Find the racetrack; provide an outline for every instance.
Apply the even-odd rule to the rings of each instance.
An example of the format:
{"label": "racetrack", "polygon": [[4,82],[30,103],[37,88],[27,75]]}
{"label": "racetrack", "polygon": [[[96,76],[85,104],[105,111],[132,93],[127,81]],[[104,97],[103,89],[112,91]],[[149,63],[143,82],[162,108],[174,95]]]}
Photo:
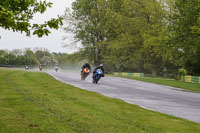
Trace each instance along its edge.
{"label": "racetrack", "polygon": [[106,76],[101,79],[98,84],[93,84],[91,75],[90,74],[84,82],[80,78],[80,73],[74,72],[47,72],[51,75],[57,79],[65,83],[73,85],[77,87],[91,91],[97,92],[110,97],[121,99],[127,102],[132,104],[136,104],[144,108],[179,117],[200,123],[200,93],[187,92],[181,89],[167,86],[150,83],[139,81],[128,79],[117,77]]}

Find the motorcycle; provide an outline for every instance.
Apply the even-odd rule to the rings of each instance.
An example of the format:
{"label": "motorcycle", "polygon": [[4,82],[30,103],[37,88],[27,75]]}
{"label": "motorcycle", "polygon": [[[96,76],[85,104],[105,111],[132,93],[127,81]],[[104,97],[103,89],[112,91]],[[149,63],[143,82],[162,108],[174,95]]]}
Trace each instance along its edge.
{"label": "motorcycle", "polygon": [[28,66],[25,66],[25,70],[28,70]]}
{"label": "motorcycle", "polygon": [[57,72],[59,68],[57,67],[55,67],[55,71]]}
{"label": "motorcycle", "polygon": [[42,71],[42,67],[41,66],[39,67],[40,71]]}
{"label": "motorcycle", "polygon": [[93,78],[93,83],[96,83],[97,84],[99,80],[100,80],[103,75],[103,73],[101,69],[97,69],[95,72],[95,74]]}
{"label": "motorcycle", "polygon": [[85,80],[88,75],[89,75],[90,71],[88,68],[84,68],[81,74],[81,80]]}

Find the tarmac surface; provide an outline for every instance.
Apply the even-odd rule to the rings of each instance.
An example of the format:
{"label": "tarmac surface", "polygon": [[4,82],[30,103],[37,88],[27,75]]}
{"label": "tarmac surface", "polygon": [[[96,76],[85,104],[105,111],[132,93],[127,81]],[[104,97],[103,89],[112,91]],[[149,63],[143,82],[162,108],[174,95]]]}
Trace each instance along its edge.
{"label": "tarmac surface", "polygon": [[86,80],[81,80],[80,73],[74,72],[48,72],[48,74],[65,83],[70,84],[76,87],[87,90],[96,92],[110,97],[117,98],[129,103],[138,105],[144,108],[167,114],[186,119],[192,121],[200,123],[200,93],[187,92],[182,89],[163,85],[161,85],[139,81],[124,78],[108,76],[101,78],[98,84],[92,84],[92,74],[89,75]]}

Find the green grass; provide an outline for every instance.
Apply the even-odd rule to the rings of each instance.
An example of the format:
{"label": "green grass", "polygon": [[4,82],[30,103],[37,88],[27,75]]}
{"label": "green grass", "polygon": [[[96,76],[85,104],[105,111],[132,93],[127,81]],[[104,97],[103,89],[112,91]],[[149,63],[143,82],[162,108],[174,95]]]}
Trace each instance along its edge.
{"label": "green grass", "polygon": [[140,77],[142,78],[136,77],[120,76],[117,77],[122,77],[131,79],[136,80],[147,82],[155,83],[158,84],[167,85],[169,86],[181,88],[186,90],[187,91],[200,92],[200,84],[198,83],[188,83],[180,81],[176,81],[175,79],[165,78],[161,78],[145,77]]}
{"label": "green grass", "polygon": [[0,133],[67,133],[76,132],[99,133],[200,133],[200,124],[179,118],[144,109],[138,106],[126,103],[121,100],[107,97],[94,92],[91,92],[84,90],[59,82],[47,74],[42,73],[6,70],[0,70]]}

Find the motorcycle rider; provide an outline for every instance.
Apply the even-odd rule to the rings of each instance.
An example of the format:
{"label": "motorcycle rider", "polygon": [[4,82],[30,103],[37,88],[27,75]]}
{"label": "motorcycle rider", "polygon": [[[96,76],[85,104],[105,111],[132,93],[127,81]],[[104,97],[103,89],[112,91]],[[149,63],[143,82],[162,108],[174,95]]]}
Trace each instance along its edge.
{"label": "motorcycle rider", "polygon": [[42,71],[42,65],[40,63],[39,68],[39,70]]}
{"label": "motorcycle rider", "polygon": [[104,69],[103,64],[101,64],[95,68],[93,72],[93,78],[94,80],[96,70],[99,69],[103,70],[102,71],[102,77],[104,77]]}
{"label": "motorcycle rider", "polygon": [[58,64],[56,64],[55,67],[55,71],[57,72],[59,68]]}
{"label": "motorcycle rider", "polygon": [[25,64],[25,69],[28,70],[28,66],[26,65]]}
{"label": "motorcycle rider", "polygon": [[81,75],[83,71],[86,67],[87,68],[90,70],[91,73],[91,67],[89,63],[85,63],[82,67]]}

